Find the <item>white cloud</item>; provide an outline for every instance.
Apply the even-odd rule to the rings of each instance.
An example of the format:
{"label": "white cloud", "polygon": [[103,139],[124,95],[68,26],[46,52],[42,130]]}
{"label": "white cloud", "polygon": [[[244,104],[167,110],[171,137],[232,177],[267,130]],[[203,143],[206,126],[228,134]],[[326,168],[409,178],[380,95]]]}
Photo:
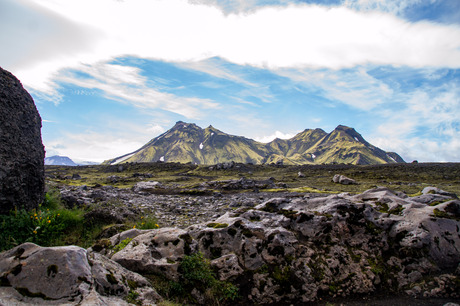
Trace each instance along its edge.
{"label": "white cloud", "polygon": [[[147,124],[138,124],[135,122],[121,120],[123,119],[114,120],[111,117],[101,116],[102,127],[87,130],[79,132],[62,132],[63,136],[43,141],[46,145],[47,156],[58,155],[67,156],[74,160],[99,162],[135,151],[144,145],[151,139],[159,135],[164,132],[163,122],[153,121]],[[46,134],[43,138],[47,138]]]}
{"label": "white cloud", "polygon": [[217,59],[206,59],[208,60],[186,62],[178,64],[178,66],[184,68],[193,70],[208,74],[215,77],[250,86],[255,86],[255,84],[248,81],[243,78],[245,77],[240,76],[234,71],[232,71],[224,67],[224,65]]}
{"label": "white cloud", "polygon": [[90,132],[75,134],[66,134],[64,138],[60,139],[56,139],[48,142],[45,148],[47,152],[53,152],[52,156],[56,154],[63,156],[67,156],[76,160],[100,162],[112,158],[123,155],[127,153],[132,152],[140,148],[140,147],[146,143],[127,137],[120,137],[109,134]]}
{"label": "white cloud", "polygon": [[[388,0],[343,0],[342,3],[344,6],[359,10],[368,11],[381,11],[391,13],[395,15],[402,15],[406,9],[420,4],[422,0],[400,0],[396,1]],[[438,0],[429,0],[432,4]],[[429,2],[425,0],[424,0],[424,1]]]}
{"label": "white cloud", "polygon": [[259,142],[266,143],[270,142],[277,138],[282,139],[289,139],[293,137],[299,133],[284,133],[279,131],[275,131],[275,133],[271,135],[259,137],[253,139]]}
{"label": "white cloud", "polygon": [[117,100],[121,102],[131,104],[137,107],[148,109],[161,109],[185,116],[185,117],[196,119],[200,118],[205,110],[219,108],[219,104],[208,99],[203,99],[191,97],[182,97],[169,93],[157,90],[147,83],[147,78],[141,75],[141,71],[139,68],[105,63],[98,63],[91,65],[81,65],[76,72],[85,74],[89,77],[82,77],[74,71],[69,71],[59,74],[56,79],[61,82],[75,85],[84,88],[102,90],[108,98]]}
{"label": "white cloud", "polygon": [[[393,94],[393,90],[386,84],[368,74],[364,67],[359,67],[356,69],[333,70],[323,69],[280,69],[275,72],[281,75],[287,77],[301,86],[306,87],[313,91],[320,91],[323,96],[333,101],[339,101],[354,108],[362,110],[372,110],[389,99]],[[301,87],[296,89],[302,91]]]}
{"label": "white cloud", "polygon": [[154,135],[157,135],[162,133],[165,132],[165,128],[157,124],[153,123],[154,124],[150,124],[147,129],[148,132]]}
{"label": "white cloud", "polygon": [[404,101],[404,107],[397,111],[386,111],[379,113],[386,118],[385,123],[377,125],[375,132],[370,138],[370,142],[388,151],[394,151],[399,153],[408,160],[416,159],[420,161],[460,161],[460,132],[458,128],[460,123],[460,87],[454,83],[447,83],[437,89],[429,87],[412,91],[406,94],[401,94],[396,99]]}
{"label": "white cloud", "polygon": [[[52,24],[58,33],[41,32],[33,37],[50,39],[30,40],[27,48],[31,50],[27,53],[17,53],[15,61],[11,61],[11,54],[17,49],[26,49],[21,43],[21,19],[8,19],[5,23],[10,30],[8,43],[1,54],[0,61],[29,86],[36,89],[49,90],[55,73],[61,68],[77,65],[81,62],[90,64],[125,55],[179,62],[192,61],[218,56],[237,64],[272,68],[306,66],[336,69],[371,63],[389,65],[448,67],[460,68],[460,38],[460,27],[424,22],[410,23],[389,14],[357,11],[344,7],[324,7],[309,5],[295,5],[264,7],[244,13],[226,15],[216,7],[200,4],[193,4],[183,0],[133,0],[121,2],[110,0],[75,0],[57,1],[51,0],[31,1],[22,0],[24,11],[38,13],[40,24],[59,19]],[[69,26],[59,28],[62,23]],[[42,52],[33,52],[38,48]],[[27,61],[27,65],[19,64]],[[38,4],[44,8],[38,9]],[[88,36],[89,29],[93,29]]]}
{"label": "white cloud", "polygon": [[0,5],[0,18],[1,22],[0,37],[0,61],[5,69],[11,70],[15,75],[20,76],[21,81],[28,87],[45,92],[54,92],[54,85],[51,79],[60,68],[72,65],[86,57],[92,52],[92,48],[97,41],[95,38],[103,34],[96,29],[78,22],[69,20],[67,16],[55,12],[32,1],[22,0],[4,0]]}

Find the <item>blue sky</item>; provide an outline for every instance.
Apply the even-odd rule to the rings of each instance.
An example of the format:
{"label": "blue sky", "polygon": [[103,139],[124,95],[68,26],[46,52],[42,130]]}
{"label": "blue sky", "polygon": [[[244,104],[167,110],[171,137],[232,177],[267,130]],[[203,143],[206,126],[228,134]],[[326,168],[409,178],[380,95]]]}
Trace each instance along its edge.
{"label": "blue sky", "polygon": [[178,120],[195,123],[204,128],[211,125],[225,132],[262,141],[290,137],[307,128],[321,128],[330,133],[339,124],[354,127],[369,142],[387,151],[396,151],[407,161],[460,161],[460,0],[331,0],[327,1],[299,0],[62,0],[0,0],[0,66],[16,75],[33,97],[43,120],[42,137],[48,155],[65,155],[77,161],[101,161],[131,152],[168,129]]}

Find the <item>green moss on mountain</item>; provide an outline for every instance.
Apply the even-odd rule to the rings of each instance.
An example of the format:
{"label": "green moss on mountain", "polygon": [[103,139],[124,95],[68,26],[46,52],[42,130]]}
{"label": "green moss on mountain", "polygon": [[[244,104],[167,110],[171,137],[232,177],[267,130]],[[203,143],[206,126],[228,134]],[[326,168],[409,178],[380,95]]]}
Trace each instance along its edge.
{"label": "green moss on mountain", "polygon": [[205,164],[209,165],[228,162],[262,164],[279,163],[294,165],[315,164],[329,164],[333,163],[346,164],[380,164],[400,162],[405,162],[395,153],[388,153],[370,144],[358,133],[352,128],[339,125],[335,130],[328,134],[320,129],[308,129],[287,140],[276,139],[267,144],[258,142],[244,137],[227,134],[211,126],[203,129],[194,124],[179,121],[173,128],[152,140],[135,152],[106,161],[105,164],[115,164],[125,162],[154,162],[158,161],[200,164]]}

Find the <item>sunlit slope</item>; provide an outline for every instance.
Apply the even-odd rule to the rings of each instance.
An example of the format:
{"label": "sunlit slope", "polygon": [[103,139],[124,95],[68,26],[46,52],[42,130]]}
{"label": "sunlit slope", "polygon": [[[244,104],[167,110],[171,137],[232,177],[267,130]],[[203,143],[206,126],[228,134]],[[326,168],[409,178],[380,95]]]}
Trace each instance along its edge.
{"label": "sunlit slope", "polygon": [[343,126],[339,126],[332,132],[328,134],[320,129],[308,129],[287,140],[277,139],[269,143],[261,143],[244,137],[229,135],[211,126],[203,129],[194,124],[178,121],[175,126],[163,134],[153,139],[137,151],[106,161],[105,164],[114,164],[126,162],[153,162],[157,161],[204,164],[213,164],[229,162],[262,164],[267,163],[302,164],[341,163],[364,164],[376,164],[400,162],[405,162],[395,153],[388,153],[369,144],[354,129]]}
{"label": "sunlit slope", "polygon": [[378,164],[404,162],[404,161],[397,153],[388,153],[370,144],[358,133],[352,128],[340,125],[335,130],[325,136],[309,149],[308,153],[312,154],[315,158],[315,163],[339,163],[362,164]]}

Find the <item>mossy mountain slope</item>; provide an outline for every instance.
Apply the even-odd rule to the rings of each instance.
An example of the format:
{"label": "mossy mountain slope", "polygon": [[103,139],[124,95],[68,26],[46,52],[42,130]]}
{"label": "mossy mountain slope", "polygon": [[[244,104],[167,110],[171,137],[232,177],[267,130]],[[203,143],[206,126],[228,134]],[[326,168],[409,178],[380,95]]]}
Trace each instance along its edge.
{"label": "mossy mountain slope", "polygon": [[239,163],[250,163],[257,164],[282,162],[286,164],[319,164],[340,163],[363,164],[378,164],[404,162],[402,158],[396,153],[388,153],[370,144],[358,133],[352,128],[344,126],[339,126],[329,134],[320,129],[308,129],[287,140],[276,139],[269,143],[261,143],[244,137],[227,134],[211,126],[203,129],[192,123],[187,123],[180,121],[168,131],[150,141],[138,150],[129,154],[105,161],[104,164],[114,164],[126,162],[153,162],[157,161],[204,164],[215,164],[233,161]]}

